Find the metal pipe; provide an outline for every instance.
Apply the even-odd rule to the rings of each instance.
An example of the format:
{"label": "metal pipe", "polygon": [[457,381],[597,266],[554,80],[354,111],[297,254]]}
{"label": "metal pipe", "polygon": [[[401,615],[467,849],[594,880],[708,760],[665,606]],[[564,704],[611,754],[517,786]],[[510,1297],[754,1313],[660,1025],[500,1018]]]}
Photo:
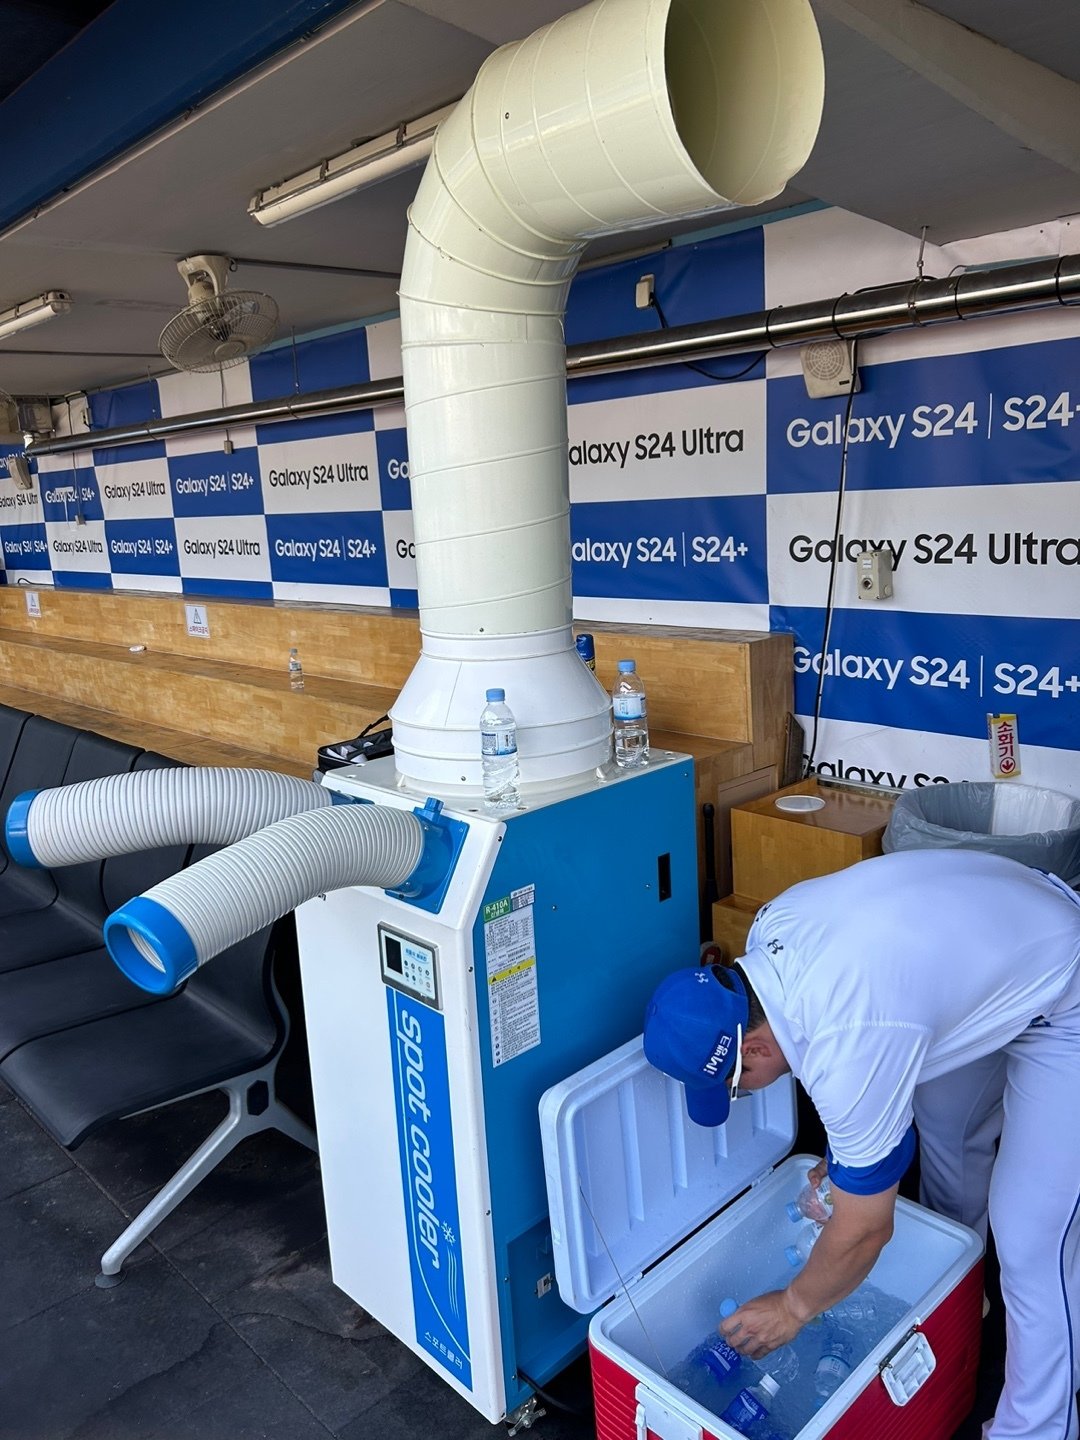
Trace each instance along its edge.
{"label": "metal pipe", "polygon": [[942,279],[915,279],[829,299],[638,335],[569,347],[567,354],[568,375],[584,374],[668,364],[835,339],[860,338],[901,329],[1053,305],[1080,304],[1080,256],[1070,255],[990,270],[965,272]]}
{"label": "metal pipe", "polygon": [[[680,363],[839,338],[854,339],[903,329],[1032,309],[1080,304],[1080,254],[985,270],[968,271],[941,279],[916,279],[823,300],[614,339],[576,345],[567,348],[567,374],[573,376]],[[26,454],[37,456],[122,445],[194,431],[326,414],[403,401],[401,376],[362,384],[139,423],[30,445]]]}
{"label": "metal pipe", "polygon": [[32,456],[67,453],[88,448],[109,448],[201,430],[222,429],[243,424],[254,424],[362,409],[403,400],[403,388],[401,376],[360,385],[329,389],[159,419],[154,419],[34,444],[28,447],[26,453]]}

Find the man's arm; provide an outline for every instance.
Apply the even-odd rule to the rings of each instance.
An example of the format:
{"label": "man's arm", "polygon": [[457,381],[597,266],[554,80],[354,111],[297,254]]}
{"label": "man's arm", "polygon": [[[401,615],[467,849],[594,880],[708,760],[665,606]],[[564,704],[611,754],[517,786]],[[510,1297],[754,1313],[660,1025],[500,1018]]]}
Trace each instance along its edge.
{"label": "man's arm", "polygon": [[897,1186],[875,1195],[856,1195],[840,1190],[834,1182],[832,1189],[834,1210],[802,1269],[785,1290],[770,1292],[743,1305],[719,1326],[726,1339],[742,1353],[757,1361],[793,1338],[806,1323],[850,1294],[867,1276],[892,1234]]}

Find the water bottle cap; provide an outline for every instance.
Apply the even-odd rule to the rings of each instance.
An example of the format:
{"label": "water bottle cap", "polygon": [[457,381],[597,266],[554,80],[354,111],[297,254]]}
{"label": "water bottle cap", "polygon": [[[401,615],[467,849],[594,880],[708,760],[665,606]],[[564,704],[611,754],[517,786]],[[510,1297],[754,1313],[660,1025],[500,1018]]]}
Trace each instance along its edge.
{"label": "water bottle cap", "polygon": [[796,1202],[792,1201],[786,1205],[786,1212],[792,1223],[799,1223],[803,1217],[801,1212]]}
{"label": "water bottle cap", "polygon": [[633,673],[636,669],[636,662],[633,660],[620,660],[617,667],[619,673]]}
{"label": "water bottle cap", "polygon": [[738,1308],[738,1302],[731,1298],[725,1298],[721,1303],[719,1311],[721,1318],[727,1318],[735,1312]]}
{"label": "water bottle cap", "polygon": [[780,1387],[777,1381],[766,1372],[762,1377],[759,1383],[759,1388],[764,1391],[772,1399],[778,1392]]}
{"label": "water bottle cap", "polygon": [[486,701],[499,703],[505,701],[505,690],[502,688],[491,688],[486,690]]}
{"label": "water bottle cap", "polygon": [[803,1259],[794,1245],[790,1245],[785,1248],[785,1255],[789,1263],[793,1267],[798,1267]]}

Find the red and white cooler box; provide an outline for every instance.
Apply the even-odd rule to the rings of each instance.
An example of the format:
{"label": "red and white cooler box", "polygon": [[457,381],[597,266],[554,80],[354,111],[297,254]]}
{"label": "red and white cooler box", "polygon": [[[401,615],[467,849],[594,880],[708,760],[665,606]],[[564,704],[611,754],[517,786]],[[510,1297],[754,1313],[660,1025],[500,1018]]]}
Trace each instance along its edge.
{"label": "red and white cooler box", "polygon": [[[794,1231],[784,1207],[802,1188],[814,1157],[788,1155],[796,1129],[794,1081],[789,1077],[735,1102],[725,1127],[697,1127],[686,1115],[682,1087],[647,1064],[639,1037],[546,1092],[540,1110],[557,1282],[564,1301],[580,1313],[593,1313],[589,1336],[598,1440],[739,1440],[738,1433],[665,1378],[717,1325],[720,1301],[728,1295],[743,1300],[776,1287]],[[913,1440],[948,1440],[973,1405],[981,1335],[983,1246],[977,1234],[914,1203],[897,1200],[895,1231],[869,1277],[869,1283],[907,1303],[909,1311],[801,1430],[797,1440]]]}

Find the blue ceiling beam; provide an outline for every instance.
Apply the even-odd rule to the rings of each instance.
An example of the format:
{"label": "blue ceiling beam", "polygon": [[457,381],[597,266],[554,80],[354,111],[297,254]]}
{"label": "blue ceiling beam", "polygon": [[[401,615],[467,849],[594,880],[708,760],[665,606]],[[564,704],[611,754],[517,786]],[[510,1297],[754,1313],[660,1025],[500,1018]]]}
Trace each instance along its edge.
{"label": "blue ceiling beam", "polygon": [[355,4],[354,0],[155,0],[116,0],[0,104],[0,153],[7,158],[0,195],[0,232],[289,45]]}

